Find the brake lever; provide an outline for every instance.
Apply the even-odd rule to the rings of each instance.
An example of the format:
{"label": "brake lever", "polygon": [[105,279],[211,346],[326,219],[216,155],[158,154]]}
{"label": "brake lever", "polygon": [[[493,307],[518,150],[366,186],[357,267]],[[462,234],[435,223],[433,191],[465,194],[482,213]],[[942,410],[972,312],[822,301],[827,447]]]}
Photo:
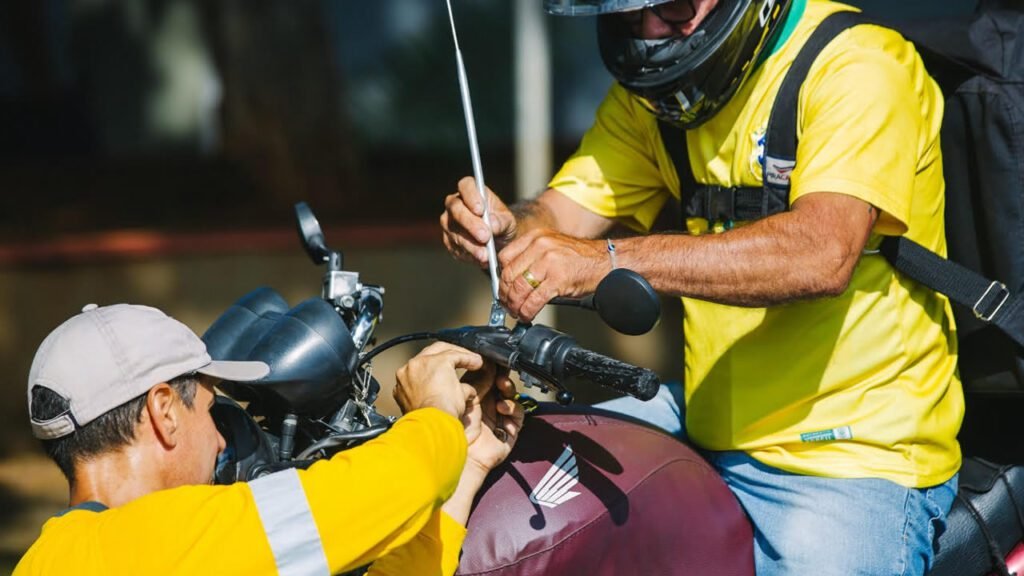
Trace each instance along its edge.
{"label": "brake lever", "polygon": [[[473,351],[503,367],[516,371],[526,387],[537,387],[545,395],[551,389],[556,390],[556,401],[563,405],[572,404],[574,395],[566,389],[559,377],[561,359],[557,357],[558,344],[575,344],[575,340],[561,332],[545,326],[519,323],[511,330],[505,327],[483,326],[468,326],[456,329],[441,330],[435,334],[435,338]],[[552,351],[556,352],[555,358],[549,355]],[[524,349],[530,355],[523,355]],[[551,369],[546,368],[550,362]]]}

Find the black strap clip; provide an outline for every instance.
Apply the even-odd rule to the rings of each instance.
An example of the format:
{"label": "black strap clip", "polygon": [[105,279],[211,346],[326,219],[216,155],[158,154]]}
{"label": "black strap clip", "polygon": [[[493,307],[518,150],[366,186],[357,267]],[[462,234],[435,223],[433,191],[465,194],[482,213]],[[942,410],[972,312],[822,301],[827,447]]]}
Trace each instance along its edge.
{"label": "black strap clip", "polygon": [[737,188],[713,185],[698,186],[691,200],[687,216],[704,218],[710,222],[727,222],[736,220],[736,196]]}
{"label": "black strap clip", "polygon": [[972,307],[972,311],[976,317],[986,323],[991,322],[1006,302],[1010,294],[1005,284],[997,281],[992,281],[990,285],[978,300]]}

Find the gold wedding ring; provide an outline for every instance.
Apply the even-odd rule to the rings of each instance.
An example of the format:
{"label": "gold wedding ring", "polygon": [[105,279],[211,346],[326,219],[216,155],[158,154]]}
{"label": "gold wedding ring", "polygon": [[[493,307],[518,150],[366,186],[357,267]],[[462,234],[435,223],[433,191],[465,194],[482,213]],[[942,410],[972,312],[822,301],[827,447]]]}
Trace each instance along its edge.
{"label": "gold wedding ring", "polygon": [[531,272],[528,268],[522,274],[522,276],[532,289],[536,289],[541,283]]}

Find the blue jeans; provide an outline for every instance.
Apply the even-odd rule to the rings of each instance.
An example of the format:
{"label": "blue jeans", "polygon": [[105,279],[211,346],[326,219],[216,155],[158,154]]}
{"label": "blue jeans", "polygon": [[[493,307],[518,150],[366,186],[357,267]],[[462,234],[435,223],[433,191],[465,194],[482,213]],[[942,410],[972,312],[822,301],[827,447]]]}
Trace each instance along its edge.
{"label": "blue jeans", "polygon": [[[923,575],[932,566],[937,538],[945,530],[945,521],[957,491],[957,475],[942,485],[914,490],[882,479],[838,479],[796,475],[762,464],[744,453],[735,452],[702,452],[734,493],[754,526],[756,573],[760,576],[790,575],[840,576]],[[602,403],[596,407],[625,414],[653,424],[684,440],[681,384],[673,383],[662,387],[655,399],[645,402],[626,397]]]}

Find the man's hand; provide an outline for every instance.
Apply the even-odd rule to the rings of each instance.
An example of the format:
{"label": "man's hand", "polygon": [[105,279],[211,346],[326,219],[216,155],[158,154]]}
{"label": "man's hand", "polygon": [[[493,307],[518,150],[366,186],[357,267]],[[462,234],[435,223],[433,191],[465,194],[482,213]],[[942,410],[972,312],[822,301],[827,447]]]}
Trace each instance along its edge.
{"label": "man's hand", "polygon": [[516,391],[506,369],[496,371],[493,364],[487,363],[483,370],[466,374],[463,380],[473,386],[477,393],[467,404],[467,410],[463,418],[469,445],[466,467],[474,466],[480,474],[481,478],[502,463],[511,451],[515,443],[524,420],[524,411],[521,405],[514,400]]}
{"label": "man's hand", "polygon": [[467,373],[463,380],[472,383],[476,393],[468,403],[463,419],[469,444],[466,463],[454,494],[443,506],[443,510],[454,519],[465,525],[474,499],[489,473],[505,460],[514,446],[524,422],[524,410],[515,399],[515,388],[506,371],[501,370],[496,374],[494,365],[488,362],[483,370]]}
{"label": "man's hand", "polygon": [[445,204],[445,211],[440,217],[444,243],[450,253],[458,259],[470,262],[474,262],[485,268],[488,264],[486,244],[493,234],[499,247],[515,237],[517,226],[516,218],[506,205],[489,189],[487,189],[491,227],[489,231],[483,220],[484,206],[473,177],[465,177],[458,183],[458,192],[447,196]]}
{"label": "man's hand", "polygon": [[482,357],[470,351],[445,343],[438,342],[427,347],[397,371],[393,395],[403,413],[426,407],[434,407],[461,419],[469,407],[476,403],[476,391],[472,385],[460,383],[457,369],[463,369],[472,371],[481,369],[484,364]]}
{"label": "man's hand", "polygon": [[613,221],[591,212],[556,190],[548,189],[534,200],[514,205],[514,212],[488,189],[491,230],[483,223],[483,203],[477,190],[475,179],[466,176],[459,183],[459,192],[446,197],[446,209],[440,218],[445,246],[454,257],[486,268],[488,264],[486,244],[493,232],[502,270],[500,296],[508,311],[520,320],[531,321],[549,300],[557,296],[581,296],[592,292],[611,268],[604,240],[586,240],[603,236],[614,226]]}
{"label": "man's hand", "polygon": [[592,293],[601,279],[611,271],[611,262],[608,255],[606,240],[585,240],[544,229],[538,229],[528,232],[506,246],[499,254],[502,271],[499,287],[501,300],[510,314],[522,321],[531,321],[551,299],[558,296],[577,297]]}

